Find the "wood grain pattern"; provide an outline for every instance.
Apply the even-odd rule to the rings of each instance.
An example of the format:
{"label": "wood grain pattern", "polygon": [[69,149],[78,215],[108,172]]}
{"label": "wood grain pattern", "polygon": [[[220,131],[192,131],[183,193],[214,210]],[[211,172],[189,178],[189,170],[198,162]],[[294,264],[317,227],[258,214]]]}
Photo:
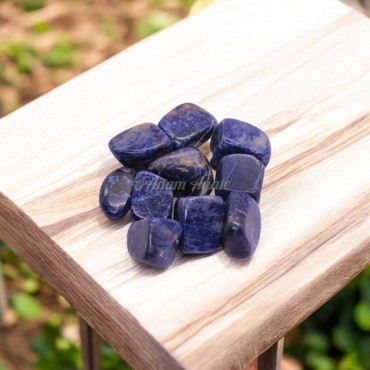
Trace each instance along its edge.
{"label": "wood grain pattern", "polygon": [[[143,41],[5,118],[0,122],[0,236],[26,261],[68,299],[84,319],[136,369],[241,369],[326,301],[370,263],[370,170],[368,160],[370,153],[370,21],[335,0],[230,0],[217,3],[205,11]],[[173,267],[163,273],[140,267],[130,259],[125,246],[129,220],[110,222],[99,212],[97,195],[104,176],[119,165],[108,151],[107,141],[124,128],[146,121],[158,122],[161,116],[176,105],[186,101],[197,102],[220,119],[229,116],[246,120],[266,130],[271,138],[274,153],[266,174],[261,204],[263,222],[262,237],[256,255],[248,264],[233,261],[221,252],[206,258],[178,257]]]}
{"label": "wood grain pattern", "polygon": [[354,8],[363,12],[368,16],[370,16],[370,0],[341,0],[351,6],[355,7]]}

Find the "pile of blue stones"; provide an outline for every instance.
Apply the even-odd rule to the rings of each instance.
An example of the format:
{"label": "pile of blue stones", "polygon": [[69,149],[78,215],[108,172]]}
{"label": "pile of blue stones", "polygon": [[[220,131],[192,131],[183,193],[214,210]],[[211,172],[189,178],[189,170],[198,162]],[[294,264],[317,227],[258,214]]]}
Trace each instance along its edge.
{"label": "pile of blue stones", "polygon": [[[216,119],[209,113],[195,104],[187,103],[178,106],[165,115],[158,124],[144,123],[126,130],[111,139],[109,145],[111,152],[123,166],[113,171],[105,178],[100,191],[100,206],[105,215],[111,219],[121,219],[130,211],[134,221],[130,226],[127,237],[128,253],[136,260],[148,265],[160,268],[167,268],[174,261],[178,248],[184,254],[209,254],[218,250],[220,245],[229,256],[243,260],[250,258],[254,253],[260,238],[261,226],[261,218],[259,204],[265,168],[270,160],[271,148],[268,136],[258,128],[246,122],[229,118],[224,119],[218,124]],[[213,156],[210,162],[198,148],[211,138],[210,146]],[[212,168],[217,172],[214,180]],[[209,195],[214,191],[215,195]]]}

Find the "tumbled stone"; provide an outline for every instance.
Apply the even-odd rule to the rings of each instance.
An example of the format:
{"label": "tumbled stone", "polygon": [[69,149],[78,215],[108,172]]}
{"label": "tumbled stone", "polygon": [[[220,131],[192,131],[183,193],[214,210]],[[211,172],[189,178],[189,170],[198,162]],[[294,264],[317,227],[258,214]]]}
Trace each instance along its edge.
{"label": "tumbled stone", "polygon": [[183,229],[183,237],[181,241],[181,249],[184,254],[205,254],[214,252],[218,247],[220,243],[224,214],[223,199],[218,196],[193,196],[178,199],[175,209],[175,217],[181,222]]}
{"label": "tumbled stone", "polygon": [[123,164],[136,169],[141,168],[145,168],[146,165],[159,156],[169,151],[172,147],[172,143],[169,137],[157,126],[151,123],[144,123],[126,130],[117,135],[110,140],[109,145],[110,150],[117,160]]}
{"label": "tumbled stone", "polygon": [[255,200],[247,193],[239,192],[231,192],[227,198],[225,206],[225,218],[222,237],[222,243],[224,251],[230,256],[242,260],[250,258],[254,254],[260,238],[261,226],[261,217],[259,207]]}
{"label": "tumbled stone", "polygon": [[171,217],[172,213],[173,199],[173,194],[171,186],[166,180],[155,174],[147,171],[140,171],[136,176],[132,192],[132,202],[131,211],[134,219],[141,219],[151,217],[159,217],[166,218]]}
{"label": "tumbled stone", "polygon": [[219,183],[225,184],[223,188],[215,188],[215,193],[225,198],[230,191],[248,192],[258,203],[260,200],[261,191],[264,175],[265,167],[257,158],[251,155],[243,154],[231,154],[233,155],[228,155],[222,158],[217,169],[216,176],[216,184]]}
{"label": "tumbled stone", "polygon": [[209,194],[212,189],[208,186],[213,183],[213,176],[211,167],[206,157],[198,149],[189,147],[190,148],[184,148],[167,154],[155,160],[149,165],[148,170],[155,173],[169,181],[173,186],[174,196],[178,197],[183,196]]}
{"label": "tumbled stone", "polygon": [[190,103],[186,103],[178,106],[165,115],[160,121],[158,125],[172,140],[174,144],[174,149],[180,149],[189,146],[198,147],[207,141],[211,136],[217,125],[217,120],[209,112],[194,104]]}
{"label": "tumbled stone", "polygon": [[261,161],[264,166],[268,165],[271,155],[271,145],[268,136],[260,129],[248,123],[236,119],[226,118],[220,122],[213,135],[211,141],[211,150],[213,154],[211,161],[211,165],[216,169],[222,157],[231,154],[249,154],[254,156]]}
{"label": "tumbled stone", "polygon": [[129,168],[123,167],[115,170],[108,175],[104,180],[100,188],[99,201],[101,209],[108,218],[113,219],[118,219],[123,217],[129,211],[131,204],[131,193],[135,177],[135,171]]}
{"label": "tumbled stone", "polygon": [[182,227],[180,223],[174,220],[163,218],[147,218],[142,220],[133,222],[128,231],[127,240],[128,252],[134,259],[147,265],[159,268],[167,268],[174,260],[182,232]]}

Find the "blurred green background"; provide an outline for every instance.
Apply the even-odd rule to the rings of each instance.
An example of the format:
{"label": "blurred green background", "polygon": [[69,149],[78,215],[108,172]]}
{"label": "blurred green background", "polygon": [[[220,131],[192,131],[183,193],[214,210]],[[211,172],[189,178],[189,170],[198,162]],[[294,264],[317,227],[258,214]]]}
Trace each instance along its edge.
{"label": "blurred green background", "polygon": [[[0,2],[0,117],[10,112],[139,40],[170,25],[209,4],[212,0],[93,0],[30,0],[4,1]],[[77,317],[67,302],[17,258],[4,244],[0,242],[0,253],[1,267],[8,291],[9,307],[6,312],[5,321],[0,329],[0,370],[64,370],[81,369],[81,363]],[[317,370],[370,370],[370,269],[367,269],[341,292],[286,337],[284,362],[282,370],[312,369]],[[105,345],[103,351],[103,370],[129,369],[127,365],[119,358],[109,346]]]}

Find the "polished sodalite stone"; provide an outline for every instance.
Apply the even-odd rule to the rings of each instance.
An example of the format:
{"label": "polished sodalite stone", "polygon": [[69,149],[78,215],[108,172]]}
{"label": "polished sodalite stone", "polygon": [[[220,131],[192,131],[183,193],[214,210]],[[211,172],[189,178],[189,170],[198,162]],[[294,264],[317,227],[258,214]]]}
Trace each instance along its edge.
{"label": "polished sodalite stone", "polygon": [[271,145],[268,136],[260,129],[248,123],[236,119],[226,118],[220,122],[213,135],[211,141],[211,150],[213,154],[211,161],[211,165],[216,169],[222,157],[230,154],[234,154],[238,153],[243,154],[251,154],[260,160],[265,167],[268,164],[271,156]]}
{"label": "polished sodalite stone", "polygon": [[260,238],[261,226],[261,217],[259,207],[255,200],[247,193],[239,192],[231,192],[227,198],[225,208],[225,219],[222,237],[222,244],[225,252],[232,257],[243,260],[249,258],[254,254]]}
{"label": "polished sodalite stone", "polygon": [[148,170],[155,173],[169,181],[173,186],[174,196],[178,197],[183,196],[209,194],[212,189],[208,186],[213,183],[213,176],[211,167],[206,157],[198,149],[189,147],[190,148],[184,148],[167,154],[155,160],[149,165]]}
{"label": "polished sodalite stone", "polygon": [[109,148],[118,161],[125,165],[136,169],[143,168],[150,162],[159,156],[171,150],[172,147],[172,143],[169,137],[157,126],[151,123],[143,123],[124,131],[111,139],[109,143]]}
{"label": "polished sodalite stone", "polygon": [[224,197],[231,191],[247,192],[258,202],[260,201],[260,197],[264,175],[265,167],[255,156],[244,154],[231,154],[233,155],[228,155],[222,158],[217,169],[216,176],[216,184],[221,182],[224,188],[215,188],[215,194]]}
{"label": "polished sodalite stone", "polygon": [[172,216],[173,196],[173,192],[171,186],[166,180],[155,174],[147,171],[141,171],[137,173],[132,192],[132,206],[131,210],[133,218],[137,220],[150,217],[159,217],[168,218]]}
{"label": "polished sodalite stone", "polygon": [[129,211],[131,204],[131,193],[136,173],[130,168],[123,167],[115,170],[108,175],[104,180],[100,188],[99,201],[101,209],[108,218],[113,219],[118,219],[123,217]]}
{"label": "polished sodalite stone", "polygon": [[133,222],[130,226],[127,237],[128,253],[136,260],[148,265],[160,268],[166,268],[171,265],[175,257],[179,242],[181,238],[182,230],[181,224],[177,221],[164,218],[148,218],[142,220]]}
{"label": "polished sodalite stone", "polygon": [[192,196],[178,199],[175,208],[175,217],[181,222],[183,229],[183,237],[181,243],[181,249],[184,254],[204,254],[214,252],[218,247],[220,243],[224,213],[223,199],[218,196]]}
{"label": "polished sodalite stone", "polygon": [[160,121],[158,125],[172,140],[174,145],[174,149],[180,149],[189,146],[198,147],[207,141],[211,136],[217,125],[217,120],[209,113],[197,105],[190,103],[185,103],[178,106],[165,115]]}

